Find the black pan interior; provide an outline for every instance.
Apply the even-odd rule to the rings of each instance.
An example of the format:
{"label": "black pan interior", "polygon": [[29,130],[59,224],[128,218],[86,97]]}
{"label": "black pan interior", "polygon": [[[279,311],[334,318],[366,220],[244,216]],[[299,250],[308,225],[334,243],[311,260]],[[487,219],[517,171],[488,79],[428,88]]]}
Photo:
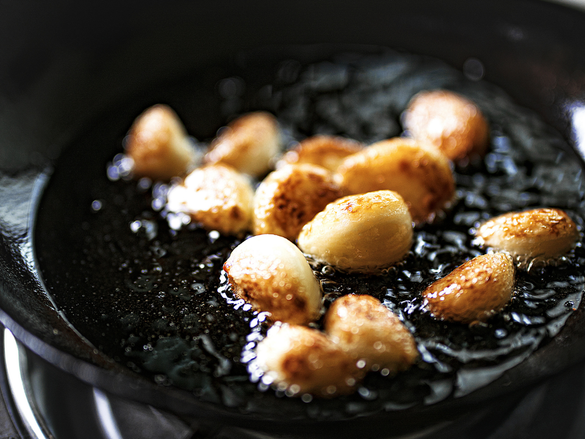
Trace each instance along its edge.
{"label": "black pan interior", "polygon": [[474,98],[492,123],[492,146],[485,161],[457,168],[458,200],[442,221],[417,230],[413,254],[399,267],[383,277],[349,276],[316,267],[325,290],[326,305],[344,293],[372,294],[396,310],[415,331],[423,359],[412,371],[393,379],[374,373],[355,396],[326,402],[274,401],[273,391],[260,392],[248,380],[246,356],[252,354],[253,336],[263,334],[267,327],[258,323],[254,313],[232,300],[229,291],[222,294],[221,266],[241,239],[209,235],[201,227],[175,231],[154,206],[160,188],[133,181],[107,180],[106,166],[115,154],[122,152],[123,137],[133,118],[119,121],[124,110],[106,118],[64,152],[50,178],[38,210],[35,246],[42,274],[52,298],[74,327],[110,358],[160,384],[186,389],[202,400],[274,417],[286,410],[289,416],[317,416],[333,409],[348,416],[370,414],[381,409],[398,410],[463,396],[493,380],[551,339],[580,302],[583,288],[581,243],[560,267],[518,272],[517,296],[507,311],[483,328],[438,323],[421,310],[420,293],[424,287],[482,251],[472,245],[469,230],[479,221],[504,212],[550,204],[567,210],[581,226],[584,216],[579,164],[562,138],[527,111],[516,108],[503,92],[466,76],[439,61],[380,48],[281,48],[243,53],[225,69],[216,64],[215,76],[198,72],[168,87],[158,86],[151,103],[164,102],[176,109],[197,139],[210,140],[215,130],[237,115],[254,109],[274,112],[291,140],[324,133],[349,136],[368,144],[400,134],[400,114],[411,97],[421,89],[450,88]]}
{"label": "black pan interior", "polygon": [[[579,39],[578,15],[552,6],[529,2],[484,5],[455,2],[439,7],[429,2],[418,2],[409,7],[404,5],[384,6],[374,2],[357,19],[358,25],[351,35],[347,33],[346,22],[335,22],[328,35],[316,24],[326,15],[327,7],[314,8],[309,16],[300,4],[288,18],[291,24],[296,21],[311,24],[311,37],[299,37],[292,28],[285,27],[277,38],[279,43],[319,41],[337,42],[347,40],[380,44],[407,49],[419,53],[430,53],[460,68],[469,57],[480,59],[485,67],[486,79],[499,84],[520,103],[536,109],[547,121],[567,138],[573,138],[567,107],[581,100],[583,70],[576,60],[582,49],[569,43]],[[140,78],[150,86],[133,87],[136,93],[124,92],[124,99],[110,98],[116,105],[101,103],[101,107],[116,108],[114,114],[102,115],[99,103],[88,107],[88,116],[71,116],[76,110],[64,109],[54,117],[64,127],[71,119],[77,121],[75,131],[92,134],[68,136],[76,141],[83,141],[83,148],[71,148],[75,153],[60,158],[58,169],[66,168],[71,171],[54,202],[66,206],[69,200],[86,200],[90,202],[100,198],[99,181],[105,169],[98,167],[78,168],[79,163],[96,161],[105,162],[119,146],[129,122],[145,106],[156,101],[170,100],[173,86],[158,79],[153,88],[151,78]],[[6,271],[15,274],[8,282],[3,308],[18,322],[24,322],[33,334],[79,356],[94,356],[93,361],[108,364],[64,324],[60,315],[54,312],[34,274],[29,274],[30,265],[10,262],[20,249],[13,235],[6,233]],[[214,108],[214,81],[232,74],[238,57],[213,55],[201,50],[201,59],[219,58],[233,60],[226,64],[213,62],[214,68],[196,71],[198,78],[203,78],[193,92],[199,101],[197,105],[186,96],[173,99],[184,115],[191,114],[197,117],[184,117],[190,131],[203,138],[210,137],[218,126],[225,121],[217,107],[214,111],[198,111],[200,102],[205,102],[208,108]],[[220,35],[212,44],[219,52],[235,52],[247,45],[265,43],[263,34],[254,27],[253,31],[242,33],[247,36],[227,50]],[[176,65],[170,70],[175,81],[183,69],[193,71],[192,61],[179,61],[162,56],[154,44],[154,51],[161,57],[163,65]],[[382,36],[365,24],[376,20],[382,10],[394,26]],[[87,44],[91,49],[95,69],[99,70],[95,62],[112,49],[112,41],[101,47],[88,37]],[[33,169],[26,181],[19,172],[17,180],[9,180],[7,185],[17,182],[33,193],[37,174]],[[151,15],[138,12],[141,22],[128,19],[128,25],[134,30],[143,31]],[[74,141],[55,142],[59,128],[47,124],[47,137],[57,144],[54,149]],[[237,10],[222,16],[224,26],[234,25],[233,29],[241,29],[236,23]],[[29,285],[36,294],[25,300],[18,291],[22,285]],[[176,33],[192,31],[191,24],[180,21],[174,28]],[[182,4],[182,11],[190,17],[217,11],[195,11]],[[559,338],[558,344],[579,342],[579,336],[569,332],[570,336]],[[140,52],[133,54],[132,59],[146,65],[149,57]],[[179,46],[186,50],[190,45],[200,49],[199,43],[186,39]],[[165,11],[160,22],[170,25],[173,11]],[[52,221],[53,231],[64,223],[58,214]],[[122,37],[128,38],[123,25],[112,23]],[[25,216],[32,195],[25,191],[28,199],[21,207]],[[85,104],[83,97],[69,98],[68,103]],[[98,190],[88,188],[83,181],[98,182]],[[10,295],[19,299],[14,304],[8,304]],[[210,31],[201,20],[196,23],[204,30]],[[69,221],[79,224],[79,217],[68,217]],[[68,239],[67,234],[61,235],[65,246]],[[542,32],[542,27],[556,30],[552,32]],[[413,27],[420,33],[405,32]],[[32,319],[25,310],[34,310]],[[83,303],[83,293],[79,293],[79,303]],[[437,32],[442,38],[429,38]],[[263,77],[250,78],[262,83]],[[27,233],[26,223],[20,233]],[[555,356],[553,369],[559,365]],[[59,327],[61,332],[47,331]],[[131,75],[120,75],[128,81]],[[165,76],[162,71],[152,76]],[[92,126],[101,128],[92,132]],[[30,167],[30,162],[20,168]],[[95,29],[86,30],[90,35]]]}

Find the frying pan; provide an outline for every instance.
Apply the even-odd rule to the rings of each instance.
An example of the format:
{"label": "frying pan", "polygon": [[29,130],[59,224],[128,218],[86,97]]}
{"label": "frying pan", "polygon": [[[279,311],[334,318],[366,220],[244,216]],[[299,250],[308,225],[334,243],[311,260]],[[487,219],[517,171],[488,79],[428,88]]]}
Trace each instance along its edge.
{"label": "frying pan", "polygon": [[[484,79],[503,88],[518,103],[535,111],[579,152],[583,148],[576,116],[585,99],[585,15],[557,5],[534,1],[415,1],[407,2],[366,0],[359,2],[301,1],[278,4],[260,0],[243,3],[174,1],[163,5],[152,2],[101,2],[97,6],[61,1],[48,4],[29,1],[0,3],[0,268],[0,320],[26,347],[59,368],[99,388],[188,417],[278,433],[293,432],[306,436],[365,431],[370,433],[391,427],[393,435],[461,416],[468,408],[504,400],[511,401],[532,385],[585,359],[585,332],[582,307],[576,311],[559,335],[519,366],[491,384],[467,396],[432,406],[341,420],[309,420],[267,419],[251,414],[240,413],[218,404],[203,403],[186,391],[158,385],[138,376],[96,349],[76,328],[72,327],[48,295],[36,267],[31,237],[34,226],[34,210],[53,164],[63,151],[120,102],[134,101],[134,107],[123,111],[137,113],[156,95],[157,85],[171,83],[198,69],[213,69],[245,50],[270,46],[292,45],[309,47],[316,53],[336,45],[383,46],[436,57],[461,70],[467,59],[479,59],[484,67]],[[130,114],[118,114],[122,120]]]}

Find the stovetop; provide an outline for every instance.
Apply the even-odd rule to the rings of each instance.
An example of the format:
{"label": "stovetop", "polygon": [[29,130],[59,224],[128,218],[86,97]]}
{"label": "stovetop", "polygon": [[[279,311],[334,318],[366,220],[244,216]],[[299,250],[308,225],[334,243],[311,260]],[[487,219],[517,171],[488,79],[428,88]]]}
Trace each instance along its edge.
{"label": "stovetop", "polygon": [[[203,426],[195,419],[183,419],[150,406],[109,395],[63,372],[31,352],[16,340],[9,330],[4,329],[4,338],[0,337],[0,439],[68,439],[72,438],[97,439],[167,438],[172,439],[277,439],[274,437],[224,425],[218,426]],[[386,431],[365,433],[363,438],[422,439],[524,439],[585,439],[585,365],[579,364],[531,389],[510,406],[501,404],[482,407],[455,422],[439,424],[432,428],[397,437]],[[293,439],[295,435],[288,437],[278,436],[279,439]]]}

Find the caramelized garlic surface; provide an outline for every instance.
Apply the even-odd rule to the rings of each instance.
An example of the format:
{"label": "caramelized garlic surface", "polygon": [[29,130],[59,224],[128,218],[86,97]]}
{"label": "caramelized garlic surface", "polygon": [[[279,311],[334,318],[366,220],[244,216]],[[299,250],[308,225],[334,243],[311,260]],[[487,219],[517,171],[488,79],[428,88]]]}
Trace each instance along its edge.
{"label": "caramelized garlic surface", "polygon": [[302,227],[308,222],[330,202],[341,197],[342,193],[339,185],[335,182],[332,174],[322,167],[308,164],[299,164],[286,166],[270,173],[257,188],[254,199],[253,234],[274,234],[282,236],[294,241],[297,237]]}
{"label": "caramelized garlic surface", "polygon": [[355,154],[347,157],[339,166],[337,171],[341,177],[342,188],[349,194],[360,194],[380,190],[391,190],[399,193],[407,204],[413,219],[416,223],[431,222],[438,213],[446,208],[455,195],[455,185],[450,163],[444,155],[431,147],[422,145],[412,139],[400,138],[395,138],[376,143]]}
{"label": "caramelized garlic surface", "polygon": [[228,280],[237,296],[252,304],[255,310],[270,312],[269,320],[304,325],[318,319],[320,315],[322,295],[320,285],[311,268],[303,255],[298,248],[287,239],[276,235],[265,234],[252,237],[246,240],[234,249],[224,265],[224,269],[228,276]]}
{"label": "caramelized garlic surface", "polygon": [[329,204],[301,229],[298,239],[299,248],[316,260],[348,271],[359,272],[375,272],[388,267],[402,260],[411,248],[413,234],[412,220],[406,204],[400,195],[392,191],[384,190],[358,195],[346,196]]}
{"label": "caramelized garlic surface", "polygon": [[392,374],[409,368],[418,357],[418,353],[415,341],[411,333],[395,314],[387,308],[377,299],[368,295],[358,295],[350,294],[335,300],[325,315],[324,325],[326,333],[354,359],[365,363],[365,368],[387,369]]}
{"label": "caramelized garlic surface", "polygon": [[166,105],[159,104],[149,108],[136,118],[126,139],[125,147],[127,156],[133,160],[133,174],[137,177],[145,177],[155,180],[169,180],[173,177],[184,175],[196,159],[196,154],[183,125],[174,111]]}
{"label": "caramelized garlic surface", "polygon": [[403,116],[404,127],[414,139],[434,145],[452,161],[464,162],[475,156],[484,156],[489,142],[489,129],[487,121],[475,103],[460,95],[446,90],[436,90],[434,91],[423,91],[414,96]]}
{"label": "caramelized garlic surface", "polygon": [[237,235],[247,231],[250,227],[252,218],[253,190],[250,182],[247,177],[228,166],[218,164],[198,168],[193,171],[179,184],[171,187],[167,196],[167,209],[172,212],[182,212],[190,215],[193,220],[200,223],[208,230],[215,230],[228,235]]}
{"label": "caramelized garlic surface", "polygon": [[268,332],[266,338],[259,343],[256,349],[257,358],[256,363],[265,374],[265,378],[272,382],[278,389],[285,390],[291,395],[297,395],[310,394],[322,397],[329,397],[351,393],[355,390],[364,373],[361,369],[357,367],[356,362],[339,346],[334,343],[325,335],[317,330],[301,326],[285,324],[281,326],[273,326]]}
{"label": "caramelized garlic surface", "polygon": [[486,321],[492,316],[501,310],[509,301],[513,294],[515,279],[515,270],[512,260],[506,253],[491,253],[473,258],[460,266],[444,277],[436,281],[423,291],[423,295],[427,309],[438,319],[469,324]]}
{"label": "caramelized garlic surface", "polygon": [[280,129],[274,116],[265,112],[252,112],[244,115],[236,119],[221,130],[219,136],[211,143],[210,148],[204,158],[204,163],[221,163],[230,165],[239,171],[255,177],[260,177],[269,171],[273,161],[280,149]]}
{"label": "caramelized garlic surface", "polygon": [[344,158],[350,155],[360,151],[364,148],[363,144],[354,140],[338,136],[324,135],[317,135],[305,139],[299,143],[297,147],[288,151],[277,164],[277,168],[290,164],[294,164],[307,163],[321,166],[331,171],[335,171]]}
{"label": "caramelized garlic surface", "polygon": [[478,245],[509,253],[522,264],[545,264],[556,260],[570,250],[574,245],[579,235],[577,227],[573,220],[562,210],[551,208],[542,208],[519,212],[512,212],[488,220],[477,229],[474,243]]}

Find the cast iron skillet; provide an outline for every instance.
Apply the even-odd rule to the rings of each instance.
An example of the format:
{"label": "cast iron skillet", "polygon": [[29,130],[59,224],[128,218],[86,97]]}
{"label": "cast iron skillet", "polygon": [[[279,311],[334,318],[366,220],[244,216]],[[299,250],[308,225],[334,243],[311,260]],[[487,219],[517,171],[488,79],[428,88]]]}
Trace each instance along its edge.
{"label": "cast iron skillet", "polygon": [[97,8],[59,2],[48,5],[28,1],[1,5],[0,24],[0,205],[0,320],[31,350],[66,371],[100,388],[184,415],[278,432],[294,430],[303,434],[358,430],[366,425],[389,426],[395,434],[456,416],[456,411],[509,395],[585,359],[585,335],[582,306],[559,335],[518,368],[511,370],[494,383],[466,397],[435,406],[336,423],[303,421],[262,420],[218,406],[201,403],[186,392],[154,385],[112,361],[89,344],[56,310],[36,271],[31,240],[34,207],[52,161],[108,109],[116,108],[116,103],[134,99],[137,114],[151,98],[157,83],[168,83],[190,71],[231,59],[241,50],[269,45],[340,44],[375,44],[433,56],[460,68],[468,58],[478,58],[485,67],[485,80],[499,85],[521,105],[533,109],[579,150],[579,134],[573,120],[574,110],[585,103],[585,15],[556,5],[532,1],[419,1],[403,2],[366,0],[359,2],[305,1],[277,4],[267,1],[198,3],[179,0],[164,6],[147,3],[137,5],[101,2]]}

